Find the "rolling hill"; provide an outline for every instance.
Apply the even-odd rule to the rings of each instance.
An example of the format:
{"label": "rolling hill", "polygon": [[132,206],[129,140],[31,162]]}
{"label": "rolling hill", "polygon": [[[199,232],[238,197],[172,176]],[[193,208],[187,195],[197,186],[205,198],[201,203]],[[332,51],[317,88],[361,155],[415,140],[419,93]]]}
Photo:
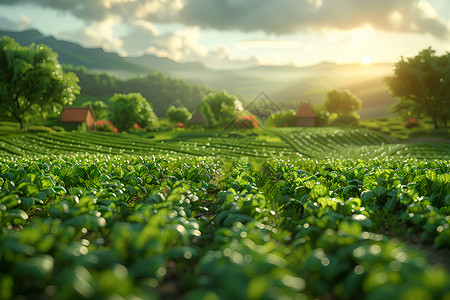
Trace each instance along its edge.
{"label": "rolling hill", "polygon": [[135,64],[124,59],[115,53],[106,52],[100,48],[85,48],[73,42],[63,41],[57,39],[51,36],[45,36],[36,30],[27,30],[22,32],[0,31],[0,36],[6,35],[13,38],[22,45],[28,45],[32,43],[39,44],[44,44],[48,46],[59,55],[59,61],[65,64],[70,64],[76,66],[80,66],[82,65],[91,70],[96,71],[103,71],[112,72],[117,75],[128,76],[131,74],[143,74],[151,72],[155,72],[155,70],[138,64]]}
{"label": "rolling hill", "polygon": [[348,89],[362,99],[363,105],[360,114],[362,119],[382,117],[386,117],[389,113],[389,107],[396,102],[388,92],[383,82],[383,78],[391,74],[393,65],[389,63],[380,63],[367,66],[360,64],[347,64],[343,65],[327,62],[305,67],[285,66],[259,66],[235,70],[212,70],[197,62],[189,63],[182,63],[166,58],[149,55],[145,55],[137,57],[122,57],[114,53],[106,52],[99,48],[85,48],[73,42],[62,41],[51,37],[45,36],[35,29],[21,32],[0,31],[0,36],[8,35],[23,45],[27,45],[31,43],[42,43],[47,45],[57,52],[62,63],[77,66],[83,65],[90,70],[107,72],[120,77],[128,77],[158,72],[177,78],[182,79],[191,84],[209,86],[217,90],[225,89],[228,93],[237,95],[245,102],[252,101],[262,90],[269,95],[282,106],[296,108],[301,102],[322,103],[327,92],[333,89],[343,90]]}

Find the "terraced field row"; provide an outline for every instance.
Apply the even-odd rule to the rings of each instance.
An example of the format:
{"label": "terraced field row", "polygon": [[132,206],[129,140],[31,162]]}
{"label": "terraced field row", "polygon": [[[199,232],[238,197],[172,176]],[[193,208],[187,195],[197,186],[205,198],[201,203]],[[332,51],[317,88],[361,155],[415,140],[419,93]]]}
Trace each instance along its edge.
{"label": "terraced field row", "polygon": [[91,132],[83,133],[73,132],[26,134],[21,136],[6,136],[0,137],[0,155],[57,155],[75,153],[99,153],[115,155],[183,155],[223,157],[240,157],[244,156],[263,158],[284,157],[322,159],[330,159],[390,157],[403,158],[415,157],[422,159],[450,159],[450,153],[447,143],[392,144],[378,133],[367,129],[335,128],[278,128],[280,129],[262,130],[240,134],[224,133],[196,134],[187,135],[182,133],[170,139],[164,140],[155,140],[143,138],[130,134],[126,135],[100,132]]}

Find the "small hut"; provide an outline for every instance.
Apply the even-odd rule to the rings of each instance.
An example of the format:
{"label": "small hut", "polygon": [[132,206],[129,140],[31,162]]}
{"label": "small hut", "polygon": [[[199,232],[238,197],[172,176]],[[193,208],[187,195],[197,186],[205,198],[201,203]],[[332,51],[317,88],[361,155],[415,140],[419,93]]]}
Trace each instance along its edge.
{"label": "small hut", "polygon": [[190,124],[195,125],[202,125],[208,122],[207,118],[204,115],[198,108],[195,113],[194,113],[189,121]]}
{"label": "small hut", "polygon": [[316,127],[317,125],[317,116],[315,112],[311,109],[310,105],[305,103],[300,106],[296,115],[297,121],[297,125],[301,127]]}
{"label": "small hut", "polygon": [[94,130],[94,126],[95,120],[93,112],[91,108],[90,107],[84,108],[69,108],[67,107],[63,109],[60,120],[63,123],[65,123],[74,127],[82,124],[85,123],[88,130]]}

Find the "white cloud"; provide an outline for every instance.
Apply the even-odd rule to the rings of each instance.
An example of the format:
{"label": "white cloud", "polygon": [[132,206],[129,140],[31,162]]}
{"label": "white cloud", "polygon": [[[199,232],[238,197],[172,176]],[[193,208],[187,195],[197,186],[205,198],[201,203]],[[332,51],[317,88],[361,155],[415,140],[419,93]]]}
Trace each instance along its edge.
{"label": "white cloud", "polygon": [[18,30],[22,31],[23,30],[27,29],[31,27],[31,23],[30,19],[26,16],[24,15],[20,15],[19,17],[18,26]]}
{"label": "white cloud", "polygon": [[150,22],[147,21],[142,19],[138,19],[133,22],[134,25],[143,29],[151,33],[152,35],[157,36],[159,35],[159,32],[156,26]]}
{"label": "white cloud", "polygon": [[[328,30],[345,31],[370,25],[375,31],[398,32],[427,33],[444,40],[450,40],[450,29],[447,25],[445,17],[439,15],[434,7],[429,1],[393,0],[364,1],[358,0],[334,0],[330,1],[312,0],[305,1],[291,0],[276,1],[270,0],[254,0],[240,1],[238,6],[235,1],[227,0],[187,0],[179,15],[179,20],[185,24],[196,25],[203,27],[221,30],[238,30],[244,32],[254,32],[261,31],[271,34],[284,35],[305,32]],[[394,11],[402,12],[402,26],[394,25],[390,20]]]}
{"label": "white cloud", "polygon": [[[145,20],[155,24],[182,24],[188,26],[196,26],[221,30],[237,30],[243,32],[252,32],[261,31],[267,33],[281,35],[323,30],[325,29],[348,30],[369,24],[376,30],[421,33],[427,33],[444,40],[450,40],[450,29],[448,25],[448,13],[442,13],[442,7],[448,8],[448,4],[435,0],[379,0],[375,1],[349,0],[334,0],[330,1],[316,0],[285,0],[279,1],[267,0],[91,0],[63,1],[59,0],[4,0],[2,5],[16,6],[27,4],[53,9],[71,14],[89,24],[93,22],[101,22],[111,15],[120,15],[125,23],[130,23],[137,18]],[[394,11],[400,12],[402,16],[402,27],[389,21]]]}
{"label": "white cloud", "polygon": [[176,61],[191,61],[207,56],[208,52],[207,47],[199,43],[200,39],[200,27],[189,27],[184,30],[177,31],[173,34],[157,41],[157,44],[161,47],[150,46],[146,51],[155,54],[159,56],[165,56],[172,59]]}
{"label": "white cloud", "polygon": [[121,23],[120,17],[116,16],[108,16],[105,20],[98,22],[93,22],[90,26],[83,28],[83,33],[87,40],[86,42],[87,46],[96,47],[100,45],[107,51],[115,50],[122,47],[123,43],[122,39],[115,36],[114,31],[114,27]]}
{"label": "white cloud", "polygon": [[324,33],[328,40],[333,43],[347,43],[353,45],[357,45],[365,41],[375,38],[377,34],[374,28],[370,25],[366,25],[366,26],[349,30],[341,31],[343,30],[333,30],[325,31]]}
{"label": "white cloud", "polygon": [[151,18],[157,15],[159,20],[166,19],[170,19],[174,18],[175,14],[179,11],[184,7],[182,0],[153,0],[151,1],[140,1],[137,5],[134,10],[134,16],[141,19]]}
{"label": "white cloud", "polygon": [[403,21],[403,17],[401,13],[399,11],[395,10],[396,11],[393,11],[389,17],[389,21],[394,28],[400,28],[402,25]]}
{"label": "white cloud", "polygon": [[130,2],[134,2],[137,0],[101,0],[101,2],[106,9],[110,9],[113,6],[117,4],[121,4]]}
{"label": "white cloud", "polygon": [[424,18],[427,18],[431,19],[436,18],[439,16],[434,8],[428,1],[421,0],[417,2],[417,7],[422,13]]}

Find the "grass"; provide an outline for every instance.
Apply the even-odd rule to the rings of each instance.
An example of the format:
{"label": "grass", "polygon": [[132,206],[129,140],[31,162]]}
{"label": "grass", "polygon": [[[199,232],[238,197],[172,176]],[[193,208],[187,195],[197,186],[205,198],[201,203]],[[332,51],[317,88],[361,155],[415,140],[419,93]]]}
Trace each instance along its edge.
{"label": "grass", "polygon": [[20,128],[19,123],[6,121],[0,121],[0,136],[17,135],[21,135],[25,133],[33,133],[44,132],[51,133],[57,131],[64,131],[63,127],[58,126],[48,127],[50,126],[34,125],[26,125],[24,129],[22,131]]}
{"label": "grass", "polygon": [[360,127],[368,128],[379,132],[385,135],[389,136],[393,139],[399,141],[406,141],[411,139],[424,138],[439,138],[450,139],[450,128],[444,128],[434,129],[434,125],[430,118],[426,118],[420,119],[418,125],[415,127],[409,128],[405,127],[406,123],[402,118],[398,117],[393,117],[389,118],[383,118],[366,120],[360,122]]}

